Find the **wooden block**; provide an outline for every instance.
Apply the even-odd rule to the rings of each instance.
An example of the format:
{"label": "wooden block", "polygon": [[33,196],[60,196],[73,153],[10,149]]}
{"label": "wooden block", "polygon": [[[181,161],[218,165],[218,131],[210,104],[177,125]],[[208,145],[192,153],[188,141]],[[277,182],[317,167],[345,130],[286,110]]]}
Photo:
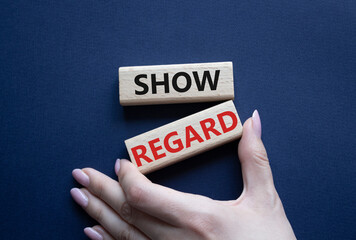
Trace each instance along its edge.
{"label": "wooden block", "polygon": [[162,104],[177,103],[200,102],[228,100],[234,99],[233,71],[232,62],[217,62],[213,63],[184,64],[170,65],[143,66],[131,67],[119,67],[119,86],[120,102],[122,106],[133,105]]}
{"label": "wooden block", "polygon": [[125,141],[126,146],[133,164],[137,166],[141,172],[145,174],[159,169],[221,145],[239,138],[242,134],[242,125],[233,102],[231,100],[207,109],[145,133],[129,139]]}

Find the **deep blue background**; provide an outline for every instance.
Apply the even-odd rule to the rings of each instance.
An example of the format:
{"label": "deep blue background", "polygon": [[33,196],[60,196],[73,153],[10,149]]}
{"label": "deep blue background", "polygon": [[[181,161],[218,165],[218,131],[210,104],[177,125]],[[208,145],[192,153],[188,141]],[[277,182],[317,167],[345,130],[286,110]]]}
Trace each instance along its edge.
{"label": "deep blue background", "polygon": [[[0,2],[0,164],[0,224],[1,239],[86,239],[81,229],[94,223],[71,199],[69,191],[76,184],[71,176],[72,169],[91,166],[115,178],[113,168],[116,157],[128,157],[123,140],[213,105],[211,103],[122,108],[118,101],[118,66],[124,66],[225,61],[234,61],[236,104],[241,120],[245,121],[257,107],[262,118],[264,142],[268,151],[277,189],[284,204],[286,212],[299,239],[355,239],[356,191],[355,102],[356,80],[356,1],[245,1],[72,1],[9,1]],[[153,181],[183,191],[203,194],[216,199],[234,199],[242,192],[241,172],[235,142],[149,175]]]}

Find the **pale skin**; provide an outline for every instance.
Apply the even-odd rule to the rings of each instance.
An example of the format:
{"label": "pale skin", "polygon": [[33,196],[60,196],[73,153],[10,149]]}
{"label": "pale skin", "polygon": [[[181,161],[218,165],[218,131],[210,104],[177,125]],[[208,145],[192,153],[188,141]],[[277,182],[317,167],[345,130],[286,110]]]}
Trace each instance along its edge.
{"label": "pale skin", "polygon": [[244,124],[243,134],[238,147],[238,153],[241,164],[244,186],[243,192],[237,199],[229,201],[217,201],[204,196],[184,193],[153,183],[138,171],[136,167],[127,160],[116,160],[115,171],[119,177],[117,181],[91,168],[77,169],[73,170],[73,176],[84,188],[72,188],[71,193],[75,201],[93,218],[98,222],[97,226],[85,228],[84,232],[92,240],[132,239],[143,240],[151,239],[155,240],[172,239],[239,239],[243,240],[248,239],[254,240],[261,239],[285,240],[296,239],[292,228],[285,214],[282,203],[275,188],[267,154],[261,139],[261,123],[257,110]]}

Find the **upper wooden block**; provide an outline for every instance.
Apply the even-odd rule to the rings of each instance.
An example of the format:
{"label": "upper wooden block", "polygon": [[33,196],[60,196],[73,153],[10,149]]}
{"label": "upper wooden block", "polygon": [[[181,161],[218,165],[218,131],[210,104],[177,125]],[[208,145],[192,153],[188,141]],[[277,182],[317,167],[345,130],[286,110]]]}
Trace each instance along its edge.
{"label": "upper wooden block", "polygon": [[122,106],[133,105],[162,104],[177,103],[200,102],[228,100],[234,99],[233,69],[232,62],[217,62],[213,63],[204,63],[148,66],[126,67],[119,67],[119,86],[120,102]]}
{"label": "upper wooden block", "polygon": [[126,146],[133,164],[137,166],[140,171],[145,174],[159,169],[177,162],[195,155],[239,138],[242,134],[242,125],[233,102],[231,100],[207,109],[145,133],[129,139],[125,141]]}

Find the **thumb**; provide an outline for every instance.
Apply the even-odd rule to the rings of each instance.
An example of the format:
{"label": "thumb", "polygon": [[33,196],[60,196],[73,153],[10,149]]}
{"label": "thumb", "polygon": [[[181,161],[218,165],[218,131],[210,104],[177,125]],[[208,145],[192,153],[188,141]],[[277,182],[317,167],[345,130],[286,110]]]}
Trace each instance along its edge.
{"label": "thumb", "polygon": [[261,139],[261,123],[259,115],[257,110],[255,110],[251,118],[246,121],[243,126],[243,133],[238,148],[238,153],[241,164],[243,178],[244,184],[244,189],[245,193],[252,194],[257,194],[263,197],[265,195],[260,193],[269,193],[275,191],[272,174],[267,155],[265,148]]}

